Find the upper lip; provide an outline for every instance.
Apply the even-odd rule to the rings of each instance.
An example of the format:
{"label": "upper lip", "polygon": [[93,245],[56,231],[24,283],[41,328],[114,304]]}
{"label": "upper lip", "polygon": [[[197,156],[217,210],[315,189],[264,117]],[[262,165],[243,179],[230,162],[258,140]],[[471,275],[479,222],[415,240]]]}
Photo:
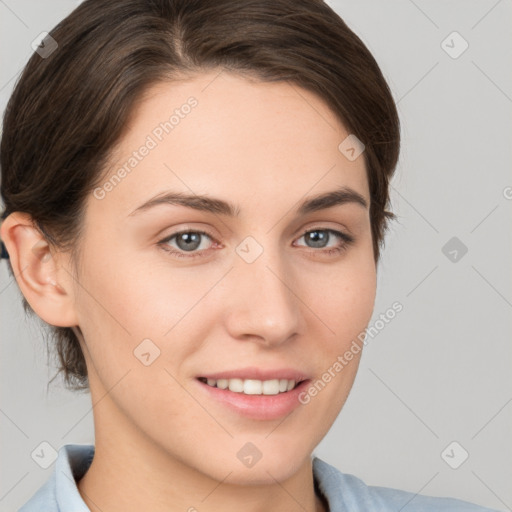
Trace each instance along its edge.
{"label": "upper lip", "polygon": [[294,380],[297,382],[309,379],[309,377],[304,373],[299,370],[291,368],[269,369],[265,369],[254,367],[247,367],[232,370],[200,375],[199,377],[218,380],[221,379],[231,379],[238,378],[243,380],[248,379],[259,380],[263,381],[267,380],[280,379]]}

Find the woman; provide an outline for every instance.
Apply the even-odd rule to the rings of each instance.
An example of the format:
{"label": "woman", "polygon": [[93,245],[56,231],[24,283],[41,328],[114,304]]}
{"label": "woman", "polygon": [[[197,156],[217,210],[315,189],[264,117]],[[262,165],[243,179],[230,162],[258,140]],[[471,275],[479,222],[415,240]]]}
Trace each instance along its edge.
{"label": "woman", "polygon": [[392,96],[376,62],[361,41],[327,5],[315,0],[288,1],[87,0],[51,32],[30,60],[10,100],[5,118],[1,150],[2,192],[5,207],[2,237],[27,308],[53,327],[64,376],[71,388],[89,388],[94,406],[95,446],[66,445],[60,450],[52,478],[20,510],[72,511],[273,510],[339,511],[344,510],[485,510],[463,501],[419,496],[393,489],[370,487],[311,455],[345,404],[355,377],[364,340],[361,336],[372,315],[376,289],[376,267],[389,213],[388,185],[399,155],[399,122]]}

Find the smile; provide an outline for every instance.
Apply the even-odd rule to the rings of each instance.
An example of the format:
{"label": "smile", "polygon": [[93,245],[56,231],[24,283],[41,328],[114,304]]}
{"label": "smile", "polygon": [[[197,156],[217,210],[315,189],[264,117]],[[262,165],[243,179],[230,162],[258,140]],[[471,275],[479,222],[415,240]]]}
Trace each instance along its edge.
{"label": "smile", "polygon": [[277,379],[263,380],[234,378],[230,379],[213,379],[202,377],[198,380],[212,387],[222,389],[228,389],[233,392],[246,394],[247,395],[275,395],[289,391],[295,388],[299,383],[294,380],[284,379]]}

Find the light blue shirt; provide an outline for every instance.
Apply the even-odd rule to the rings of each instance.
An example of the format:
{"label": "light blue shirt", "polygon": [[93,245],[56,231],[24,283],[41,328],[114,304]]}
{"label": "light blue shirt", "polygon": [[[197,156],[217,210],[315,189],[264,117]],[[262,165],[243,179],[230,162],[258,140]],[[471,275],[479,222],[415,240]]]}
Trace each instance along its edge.
{"label": "light blue shirt", "polygon": [[[367,485],[361,480],[353,475],[341,473],[339,470],[314,456],[313,461],[313,472],[315,484],[327,500],[330,512],[366,512],[370,511],[389,512],[448,512],[498,512],[490,509],[471,504],[457,499],[430,497],[394,489]],[[83,445],[69,444],[62,447],[59,451],[52,475],[49,479],[18,512],[90,512],[79,492],[76,483],[85,473],[91,464],[94,454],[94,445]]]}

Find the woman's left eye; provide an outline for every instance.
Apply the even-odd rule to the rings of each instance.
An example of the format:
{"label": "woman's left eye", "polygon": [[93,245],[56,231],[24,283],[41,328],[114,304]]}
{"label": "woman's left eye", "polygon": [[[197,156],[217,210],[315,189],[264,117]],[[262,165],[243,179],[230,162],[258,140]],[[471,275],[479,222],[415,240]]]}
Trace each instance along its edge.
{"label": "woman's left eye", "polygon": [[[304,238],[313,244],[312,248],[317,248],[324,249],[322,252],[329,254],[335,254],[340,253],[346,249],[350,244],[354,242],[354,238],[346,233],[331,229],[323,229],[319,228],[306,231],[299,239]],[[338,243],[328,248],[327,244],[331,241],[331,235],[334,234],[334,239],[338,238]]]}
{"label": "woman's left eye", "polygon": [[[162,240],[158,243],[164,250],[178,257],[201,257],[206,255],[210,251],[206,248],[198,251],[202,244],[202,238],[205,237],[214,240],[211,235],[203,231],[193,231],[189,230],[176,233],[169,236]],[[354,242],[354,238],[350,235],[333,229],[322,229],[318,228],[305,231],[298,240],[304,238],[309,243],[314,244],[308,247],[315,249],[324,249],[321,251],[312,251],[330,254],[340,253],[347,248],[347,246]],[[334,246],[329,247],[328,244],[331,240],[332,233],[339,242]],[[175,244],[171,246],[171,241]]]}

